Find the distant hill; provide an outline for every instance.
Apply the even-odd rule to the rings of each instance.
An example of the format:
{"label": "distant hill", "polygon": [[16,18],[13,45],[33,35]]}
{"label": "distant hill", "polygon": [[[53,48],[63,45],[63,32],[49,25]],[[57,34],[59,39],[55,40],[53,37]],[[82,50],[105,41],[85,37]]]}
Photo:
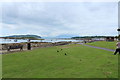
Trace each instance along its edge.
{"label": "distant hill", "polygon": [[14,35],[10,36],[5,36],[8,38],[14,38],[27,39],[41,39],[41,36],[35,35]]}

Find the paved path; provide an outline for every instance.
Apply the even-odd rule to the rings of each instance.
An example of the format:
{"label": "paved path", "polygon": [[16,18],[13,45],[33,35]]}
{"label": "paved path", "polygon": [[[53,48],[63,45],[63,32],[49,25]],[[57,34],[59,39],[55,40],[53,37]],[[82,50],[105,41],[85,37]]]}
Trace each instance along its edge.
{"label": "paved path", "polygon": [[114,52],[116,50],[110,49],[99,47],[88,45],[81,43],[77,43],[79,44],[90,47],[100,49],[110,51]]}

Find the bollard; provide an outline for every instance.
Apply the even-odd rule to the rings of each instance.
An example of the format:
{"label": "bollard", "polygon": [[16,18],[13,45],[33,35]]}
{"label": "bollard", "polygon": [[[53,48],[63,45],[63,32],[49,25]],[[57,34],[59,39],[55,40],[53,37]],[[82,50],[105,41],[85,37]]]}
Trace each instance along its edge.
{"label": "bollard", "polygon": [[30,50],[31,50],[31,43],[29,43],[31,42],[27,43],[27,49]]}

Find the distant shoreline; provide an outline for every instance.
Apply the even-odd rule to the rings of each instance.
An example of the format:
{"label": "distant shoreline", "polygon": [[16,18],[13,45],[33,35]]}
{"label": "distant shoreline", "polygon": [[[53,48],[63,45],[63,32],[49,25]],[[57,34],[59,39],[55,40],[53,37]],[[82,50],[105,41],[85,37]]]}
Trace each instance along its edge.
{"label": "distant shoreline", "polygon": [[[65,42],[63,41],[67,42],[71,41],[72,42],[82,42],[84,40],[80,40],[70,39],[45,39],[43,40],[31,40],[30,42],[49,42],[53,43],[58,42]],[[0,44],[4,44],[17,43],[24,43],[28,42],[27,40],[19,39],[18,38],[15,42],[15,39],[0,39]]]}

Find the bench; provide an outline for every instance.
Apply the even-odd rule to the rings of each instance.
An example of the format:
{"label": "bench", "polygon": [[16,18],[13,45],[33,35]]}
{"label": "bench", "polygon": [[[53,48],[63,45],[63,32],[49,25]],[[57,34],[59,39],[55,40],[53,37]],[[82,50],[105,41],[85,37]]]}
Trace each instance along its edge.
{"label": "bench", "polygon": [[14,45],[8,45],[7,47],[7,51],[10,51],[12,49],[18,49],[23,50],[23,45],[20,44],[16,45],[18,44]]}

